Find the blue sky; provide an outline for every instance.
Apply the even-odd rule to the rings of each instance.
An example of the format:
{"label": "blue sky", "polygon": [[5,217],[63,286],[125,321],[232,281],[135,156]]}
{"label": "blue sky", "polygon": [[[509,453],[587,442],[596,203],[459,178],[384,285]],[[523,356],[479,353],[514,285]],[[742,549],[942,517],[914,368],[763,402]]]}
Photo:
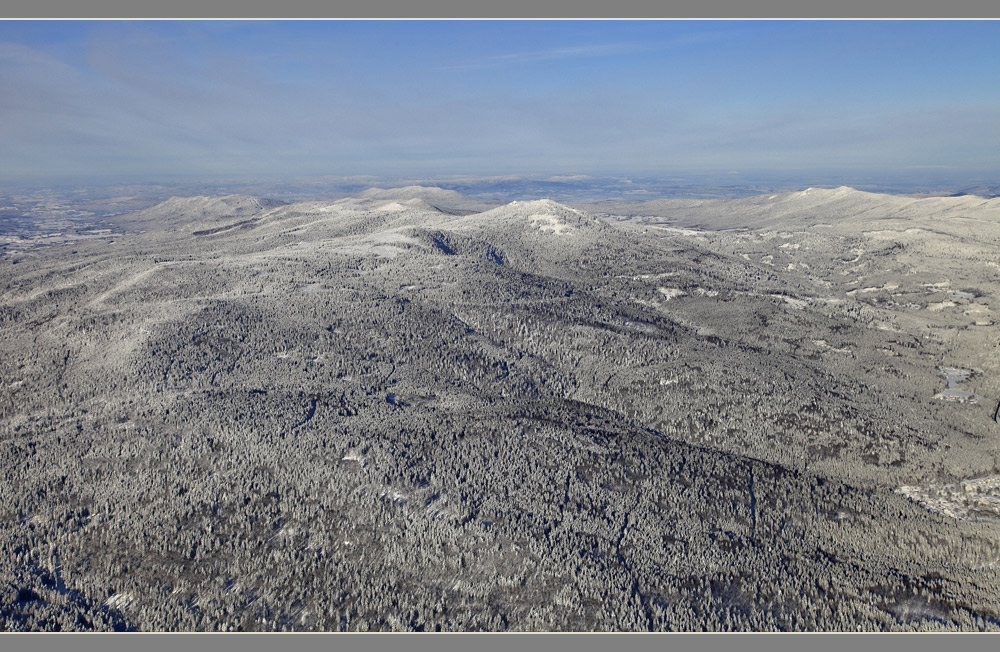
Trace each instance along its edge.
{"label": "blue sky", "polygon": [[316,175],[420,176],[530,174],[650,175],[691,172],[832,170],[903,174],[908,170],[950,170],[1000,175],[1000,22],[848,21],[484,21],[480,22],[202,21],[0,21],[0,180],[134,176],[242,176],[279,179]]}

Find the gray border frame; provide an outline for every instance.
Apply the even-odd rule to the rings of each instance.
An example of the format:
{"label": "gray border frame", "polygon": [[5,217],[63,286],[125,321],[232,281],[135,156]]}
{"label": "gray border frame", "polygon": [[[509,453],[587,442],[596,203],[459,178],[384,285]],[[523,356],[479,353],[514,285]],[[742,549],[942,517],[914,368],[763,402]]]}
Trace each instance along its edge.
{"label": "gray border frame", "polygon": [[[333,3],[316,0],[287,0],[279,6],[260,0],[217,0],[209,4],[196,0],[175,0],[169,5],[147,3],[139,6],[128,0],[7,0],[0,12],[0,19],[81,19],[330,18],[534,18],[694,19],[698,18],[931,19],[1000,19],[1000,4],[986,0],[951,0],[946,6],[932,0],[844,0],[807,5],[791,0],[690,0],[668,4],[651,0],[619,0],[613,4],[562,0],[541,4],[536,0],[511,0],[472,7],[461,0],[423,0],[418,5],[400,0],[343,0]],[[719,634],[676,633],[668,634],[535,633],[531,634],[218,634],[157,633],[151,634],[33,634],[1,633],[0,644],[4,649],[77,650],[108,650],[210,648],[215,652],[282,649],[287,650],[330,650],[364,648],[375,650],[501,650],[544,647],[548,650],[662,650],[699,648],[707,650],[827,650],[879,648],[879,652],[911,652],[942,649],[995,651],[1000,648],[1000,634],[763,634],[759,633]]]}
{"label": "gray border frame", "polygon": [[661,652],[676,650],[701,649],[722,652],[771,651],[778,652],[862,650],[877,650],[881,652],[910,652],[926,650],[972,651],[995,652],[1000,636],[991,634],[881,633],[736,633],[674,633],[652,634],[578,633],[469,633],[445,634],[426,633],[248,634],[166,633],[58,634],[46,633],[32,634],[0,633],[0,641],[5,649],[35,648],[54,652],[84,650],[115,651],[197,649],[210,649],[214,652],[247,652],[251,650],[274,650],[280,646],[281,652],[351,650],[359,648],[390,652],[432,651],[481,652],[543,649],[550,651],[582,652],[592,650],[624,652],[640,651]]}
{"label": "gray border frame", "polygon": [[287,0],[279,5],[265,0],[174,0],[169,3],[138,3],[128,0],[5,0],[0,16],[6,18],[323,18],[613,18],[682,18],[686,19],[709,18],[872,18],[887,19],[910,18],[952,18],[979,19],[1000,17],[1000,5],[991,0],[951,0],[946,4],[936,0],[840,0],[836,2],[804,3],[799,0],[686,0],[667,3],[655,0],[618,0],[614,3],[572,0],[518,0],[473,4],[465,0],[422,0],[416,3],[403,0]]}

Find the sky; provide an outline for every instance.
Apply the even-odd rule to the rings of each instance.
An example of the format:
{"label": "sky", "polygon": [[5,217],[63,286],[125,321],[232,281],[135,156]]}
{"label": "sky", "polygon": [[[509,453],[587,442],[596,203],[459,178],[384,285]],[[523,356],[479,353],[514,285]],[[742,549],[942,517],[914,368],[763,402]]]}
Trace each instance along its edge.
{"label": "sky", "polygon": [[459,175],[646,175],[709,172],[854,171],[903,175],[935,171],[1000,176],[1000,21],[1,21],[0,26],[0,181],[143,177],[245,177],[281,179],[321,175],[432,176]]}

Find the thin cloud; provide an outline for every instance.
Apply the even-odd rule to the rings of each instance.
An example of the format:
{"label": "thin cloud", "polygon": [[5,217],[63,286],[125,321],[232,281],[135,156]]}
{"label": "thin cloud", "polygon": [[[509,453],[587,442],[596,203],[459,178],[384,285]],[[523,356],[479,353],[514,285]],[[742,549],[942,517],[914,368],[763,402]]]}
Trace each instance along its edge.
{"label": "thin cloud", "polygon": [[498,54],[468,61],[464,63],[438,67],[437,70],[470,70],[529,64],[548,61],[567,61],[575,59],[623,56],[644,53],[649,53],[693,46],[705,45],[726,38],[729,33],[723,30],[709,30],[700,32],[679,35],[667,38],[636,40],[551,47]]}
{"label": "thin cloud", "polygon": [[610,43],[593,45],[554,48],[496,55],[488,59],[502,63],[529,63],[539,61],[615,55],[630,53],[652,49],[649,43]]}
{"label": "thin cloud", "polygon": [[549,48],[500,54],[464,63],[439,67],[438,70],[469,70],[528,64],[546,61],[551,61],[618,56],[652,51],[664,47],[664,43],[648,42],[623,42]]}

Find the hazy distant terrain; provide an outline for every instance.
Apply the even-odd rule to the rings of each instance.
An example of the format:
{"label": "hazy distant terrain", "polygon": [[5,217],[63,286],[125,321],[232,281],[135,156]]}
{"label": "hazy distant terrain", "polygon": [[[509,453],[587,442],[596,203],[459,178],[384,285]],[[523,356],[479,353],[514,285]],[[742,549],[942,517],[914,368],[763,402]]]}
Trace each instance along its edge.
{"label": "hazy distant terrain", "polygon": [[46,233],[7,221],[0,256],[0,461],[5,479],[0,507],[0,604],[4,629],[275,630],[1000,630],[1000,341],[1000,198],[883,195],[841,187],[723,199],[559,202],[546,199],[513,202],[412,185],[308,202],[250,196],[176,197],[149,207],[123,196],[119,209],[69,215],[66,228]]}

